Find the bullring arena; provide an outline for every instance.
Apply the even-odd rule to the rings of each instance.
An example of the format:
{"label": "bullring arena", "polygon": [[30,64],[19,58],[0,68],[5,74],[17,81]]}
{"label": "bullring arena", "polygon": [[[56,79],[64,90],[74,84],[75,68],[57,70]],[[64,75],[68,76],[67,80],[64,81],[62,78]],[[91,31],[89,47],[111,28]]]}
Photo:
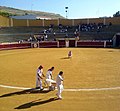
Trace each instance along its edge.
{"label": "bullring arena", "polygon": [[[32,49],[26,49],[8,50],[0,51],[0,68],[1,66],[0,75],[0,103],[1,111],[13,111],[17,109],[23,109],[31,111],[38,111],[36,110],[45,111],[59,111],[64,111],[68,110],[73,111],[79,110],[88,111],[119,111],[120,107],[119,105],[120,101],[120,81],[119,83],[120,78],[119,74],[120,70],[120,59],[119,61],[120,50],[118,49],[91,48],[59,48],[61,49],[55,48],[34,48]],[[59,71],[62,70],[64,71],[64,86],[65,88],[63,92],[63,100],[55,100],[52,98],[56,97],[56,91],[44,92],[33,92],[27,93],[29,92],[28,88],[35,88],[35,81],[36,69],[40,64],[44,65],[44,73],[46,73],[47,69],[52,66],[56,67],[55,68],[53,77],[55,78]],[[73,57],[71,59],[67,59],[67,53],[70,49],[73,53]]]}
{"label": "bullring arena", "polygon": [[[18,110],[37,111],[97,111],[120,111],[120,75],[119,77],[120,71],[120,51],[119,47],[120,43],[120,37],[118,33],[110,40],[78,40],[74,38],[59,38],[55,41],[37,41],[17,43],[16,42],[6,43],[1,43],[0,46],[0,111],[14,111]],[[34,90],[35,86],[36,76],[36,70],[41,63],[44,67],[44,75],[50,67],[54,66],[56,68],[53,72],[54,80],[61,69],[64,73],[64,90],[62,94],[63,98],[62,100],[56,100],[56,93],[57,89],[53,91],[49,91],[45,90],[41,91],[37,90]],[[72,58],[68,58],[67,55],[70,50],[71,50],[73,54]]]}

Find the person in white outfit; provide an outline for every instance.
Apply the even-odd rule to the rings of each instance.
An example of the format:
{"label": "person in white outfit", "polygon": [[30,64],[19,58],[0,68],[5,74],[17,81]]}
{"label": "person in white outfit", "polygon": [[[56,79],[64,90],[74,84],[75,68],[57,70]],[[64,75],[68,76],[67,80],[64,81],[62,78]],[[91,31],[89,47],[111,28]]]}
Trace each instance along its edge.
{"label": "person in white outfit", "polygon": [[[51,67],[50,70],[49,68],[46,74],[46,79],[49,80],[53,80],[53,75],[52,75],[54,68],[55,67]],[[51,87],[52,84],[51,81],[46,81],[48,86]]]}
{"label": "person in white outfit", "polygon": [[56,80],[56,84],[58,91],[56,95],[57,95],[58,99],[60,99],[61,101],[62,97],[61,94],[64,88],[63,85],[63,71],[60,71],[58,75],[57,76]]}
{"label": "person in white outfit", "polygon": [[43,90],[42,83],[43,76],[44,77],[45,77],[43,73],[43,67],[44,66],[40,65],[37,70],[36,77],[36,88],[40,88],[40,90]]}

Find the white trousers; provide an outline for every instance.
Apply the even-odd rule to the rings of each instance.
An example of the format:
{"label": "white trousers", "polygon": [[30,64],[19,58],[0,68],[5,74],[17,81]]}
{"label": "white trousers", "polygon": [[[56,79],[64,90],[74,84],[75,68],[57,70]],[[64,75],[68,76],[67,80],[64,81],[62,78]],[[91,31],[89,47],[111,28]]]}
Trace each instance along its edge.
{"label": "white trousers", "polygon": [[56,84],[56,81],[51,79],[46,79],[46,82],[48,86],[53,86],[51,85]]}
{"label": "white trousers", "polygon": [[57,85],[58,92],[57,93],[58,98],[62,98],[61,94],[64,88],[62,84],[61,85]]}
{"label": "white trousers", "polygon": [[46,81],[48,86],[51,86],[52,85],[50,81]]}
{"label": "white trousers", "polygon": [[42,88],[42,80],[38,78],[36,78],[36,87],[40,87],[41,90]]}

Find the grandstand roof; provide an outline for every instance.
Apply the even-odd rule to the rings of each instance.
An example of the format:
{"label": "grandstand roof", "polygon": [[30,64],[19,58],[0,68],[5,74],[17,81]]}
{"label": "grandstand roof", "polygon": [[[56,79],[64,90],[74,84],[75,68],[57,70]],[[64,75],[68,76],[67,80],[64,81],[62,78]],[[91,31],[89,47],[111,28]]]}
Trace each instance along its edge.
{"label": "grandstand roof", "polygon": [[32,15],[27,15],[15,16],[11,16],[11,18],[18,19],[34,19],[32,20],[41,19],[52,19],[52,18],[44,16],[33,15],[31,14]]}

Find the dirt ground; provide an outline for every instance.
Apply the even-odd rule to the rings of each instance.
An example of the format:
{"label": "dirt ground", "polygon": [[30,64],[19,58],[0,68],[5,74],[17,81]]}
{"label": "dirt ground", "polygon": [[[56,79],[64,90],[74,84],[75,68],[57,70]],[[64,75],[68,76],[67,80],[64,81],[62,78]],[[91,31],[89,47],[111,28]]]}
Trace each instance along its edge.
{"label": "dirt ground", "polygon": [[[38,111],[95,111],[120,111],[120,53],[120,49],[115,49],[109,48],[111,49],[101,48],[35,48],[31,49],[26,49],[8,50],[0,51],[0,111],[13,111],[17,110]],[[49,91],[38,92],[40,91],[33,91],[25,89],[19,89],[22,88],[35,88],[36,75],[36,71],[39,65],[43,65],[44,69],[44,74],[46,74],[47,70],[53,66],[55,67],[53,75],[55,79],[57,75],[61,69],[64,73],[64,87],[65,89],[62,94],[64,100],[56,100],[56,91],[58,90],[47,92]],[[72,59],[68,59],[67,55],[70,50],[72,51],[73,55]]]}

